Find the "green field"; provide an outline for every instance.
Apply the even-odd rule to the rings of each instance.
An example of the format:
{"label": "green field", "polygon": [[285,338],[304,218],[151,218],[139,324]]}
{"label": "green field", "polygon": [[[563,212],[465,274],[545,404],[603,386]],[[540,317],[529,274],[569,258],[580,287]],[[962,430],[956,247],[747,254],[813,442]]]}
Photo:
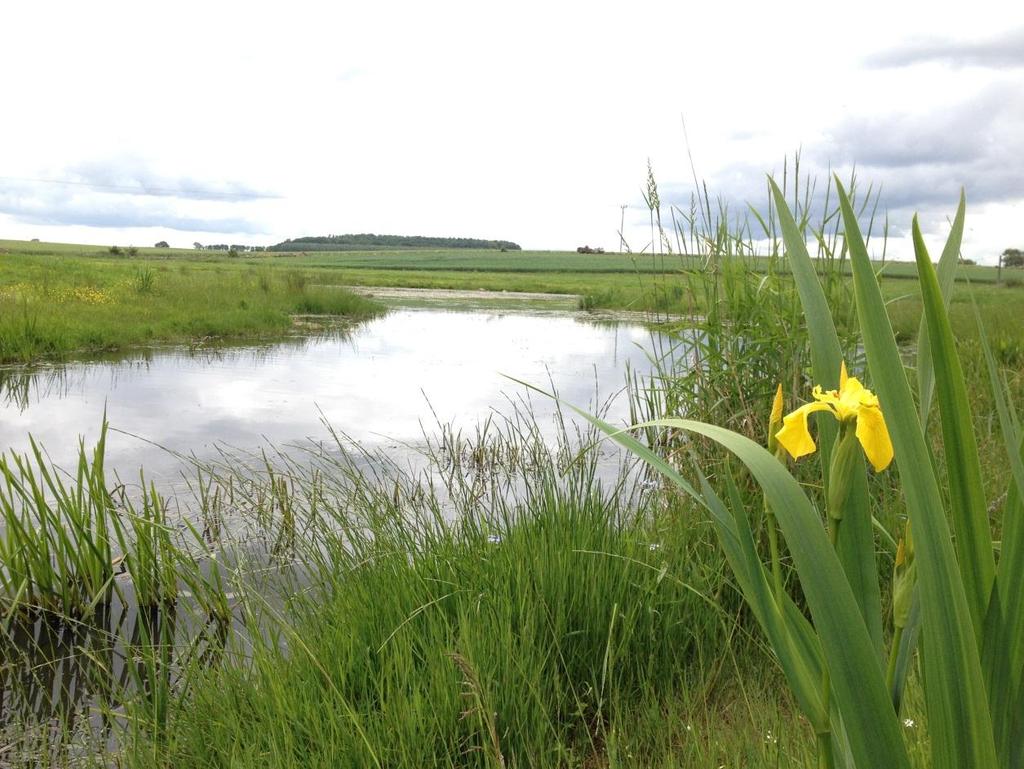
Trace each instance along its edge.
{"label": "green field", "polygon": [[[224,252],[142,248],[133,256],[112,256],[105,247],[0,240],[0,362],[52,359],[155,343],[223,339],[254,339],[289,333],[294,315],[337,315],[358,319],[374,313],[369,303],[337,289],[346,286],[539,292],[570,295],[581,309],[626,310],[647,313],[657,322],[663,314],[693,316],[705,314],[711,301],[706,290],[707,264],[694,257],[546,252],[450,251],[387,251],[296,254],[249,253],[233,257]],[[1003,310],[1024,299],[1024,288],[1015,271],[1004,271],[1001,284],[994,268],[961,265],[953,298],[954,321],[971,329],[970,295],[978,302],[996,344],[1024,345],[1024,334]],[[921,306],[912,264],[891,262],[877,266],[898,334],[907,339],[916,331]],[[779,259],[733,258],[712,267],[711,272],[740,268],[754,283],[769,271],[784,278],[788,269]],[[831,265],[829,270],[847,272],[844,265]]]}
{"label": "green field", "polygon": [[0,246],[0,363],[56,359],[161,343],[204,343],[216,340],[265,339],[295,332],[295,316],[325,316],[358,321],[383,311],[375,302],[336,288],[312,285],[306,272],[292,269],[276,270],[226,259],[196,260],[190,252],[176,252],[172,258],[156,259],[150,251],[133,258],[113,258],[107,253],[79,247],[2,242]]}
{"label": "green field", "polygon": [[[259,264],[306,269],[378,270],[385,271],[442,273],[494,273],[509,275],[521,273],[607,274],[637,273],[672,274],[702,269],[704,258],[671,254],[583,254],[553,251],[529,251],[507,252],[473,249],[311,252],[250,252],[231,258],[222,251],[144,247],[138,249],[136,258],[145,260]],[[0,240],[0,254],[60,257],[81,257],[111,261],[109,247],[71,244]],[[995,267],[964,265],[958,269],[957,279],[980,283],[995,283],[999,274]],[[884,277],[916,279],[916,271],[912,262],[890,262],[875,264]],[[744,258],[757,272],[765,271],[770,260],[765,258]],[[1007,269],[1002,272],[1004,278],[1013,281],[1014,276],[1024,280],[1024,271]],[[783,263],[774,268],[784,273],[789,271]],[[130,261],[132,257],[122,256],[115,261]],[[843,264],[844,272],[849,275],[849,264]]]}

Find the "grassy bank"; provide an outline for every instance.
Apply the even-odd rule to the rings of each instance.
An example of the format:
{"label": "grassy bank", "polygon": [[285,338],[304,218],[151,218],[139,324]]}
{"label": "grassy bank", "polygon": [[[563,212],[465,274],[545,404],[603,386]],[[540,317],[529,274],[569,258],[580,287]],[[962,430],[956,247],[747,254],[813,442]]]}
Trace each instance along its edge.
{"label": "grassy bank", "polygon": [[[294,314],[321,314],[360,318],[374,313],[373,307],[339,288],[345,286],[508,291],[574,295],[580,309],[609,309],[696,317],[702,316],[724,299],[715,293],[708,275],[723,274],[723,280],[747,281],[743,290],[755,300],[766,279],[792,285],[787,266],[781,257],[752,257],[729,252],[730,240],[724,239],[721,258],[677,256],[587,255],[546,252],[413,251],[292,254],[247,254],[232,258],[221,252],[144,248],[133,256],[112,257],[105,247],[0,241],[0,361],[58,358],[84,351],[115,350],[156,342],[188,342],[208,337],[244,339],[288,332]],[[1024,329],[1010,320],[1009,308],[1024,299],[1024,285],[1007,270],[998,284],[994,267],[960,266],[952,294],[953,322],[962,333],[974,333],[972,302],[977,302],[994,345],[1024,355]],[[897,335],[908,340],[916,334],[921,315],[920,290],[910,263],[877,264]],[[849,287],[848,266],[823,253],[819,267]]]}
{"label": "grassy bank", "polygon": [[159,261],[142,258],[116,259],[11,251],[0,253],[0,363],[62,358],[91,352],[119,350],[155,343],[194,343],[217,339],[245,339],[266,338],[292,332],[294,315],[326,315],[357,321],[381,312],[375,302],[336,288],[311,285],[307,274],[296,270],[273,270],[229,262]]}
{"label": "grassy bank", "polygon": [[[12,480],[0,489],[7,516],[5,545],[31,544],[0,587],[0,682],[4,683],[0,735],[8,739],[9,760],[41,765],[202,766],[629,766],[784,765],[807,756],[807,731],[746,619],[703,517],[679,496],[655,494],[629,466],[601,474],[597,452],[582,450],[597,437],[563,425],[556,446],[544,447],[529,414],[521,413],[471,438],[444,431],[430,447],[431,476],[411,475],[379,456],[367,466],[341,449],[254,468],[233,464],[193,469],[195,499],[163,500],[154,488],[136,502],[109,492],[100,480],[102,453],[83,455],[83,470],[57,505],[42,507],[32,488],[47,475],[45,458],[1,466]],[[138,619],[110,621],[118,604],[135,596],[148,603]],[[193,510],[194,530],[168,526],[167,512],[181,504]],[[25,538],[19,509],[48,522],[36,536]],[[123,576],[103,544],[113,538],[112,553],[127,552]],[[114,760],[105,751],[112,734],[118,748]]]}
{"label": "grassy bank", "polygon": [[[799,750],[802,730],[785,699],[779,701],[772,690],[773,676],[752,676],[760,651],[736,624],[706,527],[689,525],[680,509],[652,517],[589,481],[586,466],[568,473],[568,483],[558,481],[555,467],[544,464],[516,502],[500,504],[488,493],[476,503],[474,515],[449,523],[436,516],[410,527],[421,504],[405,502],[402,493],[369,493],[356,518],[329,503],[321,511],[342,534],[320,539],[331,568],[316,569],[312,589],[291,599],[280,639],[291,651],[283,656],[279,644],[256,644],[246,661],[202,674],[203,683],[171,715],[167,740],[136,742],[129,763],[135,766],[400,767],[595,766],[704,766],[738,759],[768,763]],[[765,736],[785,732],[781,743]]]}

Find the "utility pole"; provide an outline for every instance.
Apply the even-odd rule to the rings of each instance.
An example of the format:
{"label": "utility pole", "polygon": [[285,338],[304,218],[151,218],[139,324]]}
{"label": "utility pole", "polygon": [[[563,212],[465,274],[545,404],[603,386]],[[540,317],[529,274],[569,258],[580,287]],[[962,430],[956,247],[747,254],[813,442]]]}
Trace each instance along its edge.
{"label": "utility pole", "polygon": [[624,235],[624,217],[625,211],[628,207],[628,204],[620,204],[621,213],[619,234],[620,236],[620,240],[619,253],[623,253],[623,247],[625,246],[628,251],[628,245],[625,240]]}

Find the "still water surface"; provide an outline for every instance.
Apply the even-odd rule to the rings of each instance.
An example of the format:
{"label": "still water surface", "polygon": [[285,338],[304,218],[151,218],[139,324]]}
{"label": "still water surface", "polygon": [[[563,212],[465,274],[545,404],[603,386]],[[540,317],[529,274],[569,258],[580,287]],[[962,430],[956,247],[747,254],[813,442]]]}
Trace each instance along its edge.
{"label": "still water surface", "polygon": [[[269,444],[280,447],[330,440],[322,419],[366,448],[396,451],[419,443],[441,423],[471,431],[492,412],[507,413],[512,402],[529,396],[539,423],[545,424],[553,411],[553,403],[507,378],[512,377],[548,389],[553,386],[567,402],[595,409],[623,389],[627,366],[645,372],[650,368],[646,352],[661,340],[636,324],[596,325],[569,315],[403,309],[361,325],[346,333],[245,348],[152,350],[116,361],[91,361],[34,369],[0,368],[0,447],[26,451],[31,433],[57,463],[69,467],[77,455],[77,436],[84,436],[87,446],[97,438],[105,410],[111,426],[147,440],[114,432],[108,437],[107,468],[129,481],[144,467],[148,479],[169,479],[181,465],[166,449],[203,458],[215,456],[219,445],[251,452]],[[628,405],[622,396],[610,404],[607,419],[621,424],[628,419]]]}

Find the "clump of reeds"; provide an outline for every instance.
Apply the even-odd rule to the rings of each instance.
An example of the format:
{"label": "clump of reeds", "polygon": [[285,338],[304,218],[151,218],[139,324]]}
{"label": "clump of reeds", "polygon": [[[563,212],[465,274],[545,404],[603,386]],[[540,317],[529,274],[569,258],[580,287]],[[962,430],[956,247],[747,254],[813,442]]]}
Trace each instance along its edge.
{"label": "clump of reeds", "polygon": [[108,429],[105,420],[92,453],[80,442],[78,463],[72,475],[53,465],[42,448],[32,440],[30,453],[0,456],[0,736],[11,732],[11,760],[24,754],[25,765],[46,765],[101,748],[110,740],[110,727],[128,713],[155,726],[164,723],[171,699],[184,690],[179,677],[218,658],[229,641],[228,627],[235,618],[226,573],[198,529],[186,520],[180,526],[169,518],[167,500],[141,477],[138,490],[108,486],[104,465]]}
{"label": "clump of reeds", "polygon": [[[1024,435],[984,332],[980,335],[996,414],[1004,441],[999,461],[1009,464],[1011,477],[997,504],[1003,515],[998,559],[970,396],[948,309],[964,224],[963,198],[937,269],[931,261],[915,217],[913,237],[924,310],[916,351],[916,391],[912,388],[859,223],[859,213],[842,185],[836,182],[846,250],[850,256],[865,368],[856,372],[869,379],[878,399],[847,375],[834,314],[799,225],[777,185],[772,187],[782,233],[806,320],[816,390],[813,405],[783,419],[781,396],[769,439],[785,446],[774,454],[738,432],[691,419],[659,419],[646,426],[701,435],[734,453],[763,491],[768,527],[779,526],[811,617],[801,612],[777,576],[779,554],[774,545],[768,560],[760,556],[751,530],[762,511],[738,493],[743,474],[727,471],[714,489],[697,463],[693,484],[671,465],[626,434],[606,428],[707,509],[744,597],[773,647],[801,709],[816,732],[819,767],[910,767],[918,748],[908,731],[916,721],[902,717],[909,677],[918,666],[929,735],[927,766],[1015,768],[1023,765],[1019,736],[1024,725],[1020,704],[1024,695],[1024,507]],[[893,544],[891,594],[883,601],[876,558],[877,501],[869,494],[864,453],[878,472],[895,456],[903,516],[881,539]],[[781,460],[787,451],[799,456],[820,447],[822,498],[818,508]],[[818,422],[817,442],[787,443],[779,426],[804,433],[811,408],[831,414]],[[933,403],[938,405],[938,421],[931,419]],[[941,443],[930,435],[941,428]]]}
{"label": "clump of reeds", "polygon": [[81,442],[75,474],[69,478],[50,463],[39,445],[33,439],[30,454],[0,455],[0,603],[8,614],[20,606],[81,616],[92,612],[98,604],[109,602],[116,572],[115,545],[122,524],[107,487],[103,464],[106,430],[105,425],[91,459]]}
{"label": "clump of reeds", "polygon": [[74,618],[89,617],[98,607],[109,604],[115,591],[120,589],[122,574],[132,586],[132,600],[143,607],[159,607],[174,603],[180,579],[196,581],[197,565],[194,553],[203,551],[202,534],[190,526],[185,528],[185,539],[177,535],[167,519],[167,503],[154,487],[141,478],[139,499],[134,499],[121,485],[115,494],[108,485],[104,464],[108,428],[105,419],[91,455],[80,440],[78,461],[73,476],[50,462],[43,449],[32,439],[30,453],[0,455],[0,609],[6,617],[23,611],[42,611]]}
{"label": "clump of reeds", "polygon": [[[587,450],[598,436],[567,419],[547,433],[524,407],[488,421],[476,433],[445,430],[427,445],[426,465],[403,467],[391,456],[361,452],[336,434],[337,446],[299,461],[294,456],[254,457],[250,467],[236,460],[204,469],[203,499],[217,499],[213,486],[230,490],[233,509],[249,519],[273,566],[260,572],[284,580],[269,589],[247,589],[236,598],[248,626],[262,629],[247,639],[243,658],[225,658],[221,667],[192,670],[187,692],[173,696],[168,712],[130,722],[130,765],[218,765],[227,759],[288,767],[345,759],[366,766],[476,766],[577,765],[612,753],[671,756],[681,740],[694,761],[722,755],[700,717],[715,685],[686,683],[691,668],[711,659],[736,629],[734,599],[721,587],[721,560],[687,507],[666,509],[634,475],[633,464]],[[734,737],[769,755],[781,749],[762,737],[771,727],[759,716]],[[688,714],[666,730],[662,709]],[[690,720],[700,724],[700,738],[684,731]],[[322,735],[313,741],[299,731]]]}
{"label": "clump of reeds", "polygon": [[[663,333],[652,338],[657,343],[650,356],[652,374],[636,373],[631,384],[632,421],[638,423],[670,415],[683,415],[724,425],[751,438],[760,433],[762,418],[761,407],[782,381],[789,392],[803,385],[810,362],[809,339],[798,292],[775,218],[777,201],[769,192],[764,206],[751,206],[745,217],[731,210],[725,202],[713,203],[706,190],[693,196],[688,210],[670,206],[672,228],[662,228],[660,212],[656,218],[660,241],[673,241],[679,258],[679,274],[653,277],[648,286],[656,307],[673,308],[676,319],[656,310],[650,317],[661,324]],[[799,233],[816,244],[815,270],[834,311],[841,347],[851,360],[857,360],[856,323],[848,274],[848,254],[840,234],[839,208],[831,178],[820,190],[810,178],[802,179],[798,154],[790,172],[788,162],[781,181],[782,195],[791,199]],[[874,226],[878,195],[871,187],[852,196],[859,214],[870,216],[869,228]],[[648,441],[671,442],[671,437],[649,431]]]}

